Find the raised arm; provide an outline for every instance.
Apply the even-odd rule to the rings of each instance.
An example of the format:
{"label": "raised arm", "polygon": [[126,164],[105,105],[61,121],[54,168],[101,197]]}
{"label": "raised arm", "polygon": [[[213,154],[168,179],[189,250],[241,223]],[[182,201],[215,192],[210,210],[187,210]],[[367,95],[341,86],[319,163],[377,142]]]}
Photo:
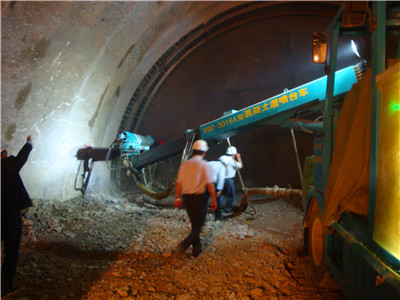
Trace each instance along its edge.
{"label": "raised arm", "polygon": [[16,158],[18,165],[18,171],[23,167],[27,160],[30,153],[32,149],[31,138],[31,136],[29,136],[28,135],[26,144],[24,145],[17,155]]}
{"label": "raised arm", "polygon": [[236,156],[235,156],[238,163],[237,166],[239,169],[243,167],[243,164],[240,153],[237,153]]}

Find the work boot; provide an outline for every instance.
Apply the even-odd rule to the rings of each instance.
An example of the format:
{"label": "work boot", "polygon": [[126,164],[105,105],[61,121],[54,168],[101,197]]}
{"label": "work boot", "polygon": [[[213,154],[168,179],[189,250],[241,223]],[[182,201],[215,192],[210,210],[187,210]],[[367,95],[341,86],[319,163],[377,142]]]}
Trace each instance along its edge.
{"label": "work boot", "polygon": [[229,217],[233,215],[234,214],[232,210],[231,212],[224,212],[222,215],[223,218]]}
{"label": "work boot", "polygon": [[194,255],[192,256],[196,258],[202,253],[202,249],[200,248],[198,249],[194,249],[192,255]]}

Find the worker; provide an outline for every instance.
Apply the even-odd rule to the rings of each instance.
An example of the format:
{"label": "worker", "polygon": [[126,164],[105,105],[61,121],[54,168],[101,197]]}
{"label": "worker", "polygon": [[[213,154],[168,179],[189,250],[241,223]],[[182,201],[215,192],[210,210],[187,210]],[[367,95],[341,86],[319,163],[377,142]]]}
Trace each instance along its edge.
{"label": "worker", "polygon": [[25,187],[19,173],[21,169],[25,164],[32,149],[31,139],[28,135],[26,143],[19,152],[17,156],[8,156],[7,145],[1,141],[1,231],[1,237],[4,242],[4,259],[1,272],[1,296],[3,297],[17,289],[14,285],[14,278],[16,274],[16,270],[18,261],[19,249],[22,232],[21,210],[33,205]]}
{"label": "worker", "polygon": [[215,220],[221,220],[222,218],[221,194],[224,187],[225,180],[226,168],[224,164],[220,161],[218,160],[216,161],[210,161],[209,163],[212,169],[213,175],[213,180],[216,192],[217,204],[217,208],[215,211]]}
{"label": "worker", "polygon": [[236,169],[242,169],[243,165],[240,153],[238,153],[236,147],[232,146],[229,146],[226,151],[226,155],[221,156],[219,159],[226,167],[225,181],[224,188],[221,198],[221,203],[226,197],[226,204],[224,210],[225,212],[230,213],[232,212],[233,208],[232,208],[235,197],[235,186],[234,179],[236,175]]}
{"label": "worker", "polygon": [[209,194],[212,199],[212,210],[216,210],[217,206],[212,171],[208,162],[204,159],[208,148],[207,142],[203,140],[198,140],[194,142],[192,149],[192,158],[182,164],[178,171],[175,193],[175,201],[174,205],[179,208],[185,207],[191,223],[191,231],[187,238],[178,245],[175,251],[176,255],[180,256],[192,245],[193,249],[192,253],[194,257],[198,257],[202,251],[200,237],[201,229],[204,224],[207,212]]}

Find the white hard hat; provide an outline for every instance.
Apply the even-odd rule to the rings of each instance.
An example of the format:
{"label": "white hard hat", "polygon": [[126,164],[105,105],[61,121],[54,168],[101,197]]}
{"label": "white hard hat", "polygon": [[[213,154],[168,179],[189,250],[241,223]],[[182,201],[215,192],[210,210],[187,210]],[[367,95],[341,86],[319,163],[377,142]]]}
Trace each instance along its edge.
{"label": "white hard hat", "polygon": [[207,142],[204,140],[200,139],[200,140],[195,141],[193,145],[192,149],[195,150],[206,152],[207,152],[209,148]]}
{"label": "white hard hat", "polygon": [[235,155],[237,154],[237,150],[236,147],[232,146],[231,146],[227,148],[226,155]]}

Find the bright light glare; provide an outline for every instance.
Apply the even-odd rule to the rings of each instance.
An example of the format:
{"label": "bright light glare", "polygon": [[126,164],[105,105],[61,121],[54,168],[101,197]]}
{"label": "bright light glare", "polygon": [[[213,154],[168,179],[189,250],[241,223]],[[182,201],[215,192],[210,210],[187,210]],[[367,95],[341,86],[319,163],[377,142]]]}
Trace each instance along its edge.
{"label": "bright light glare", "polygon": [[400,105],[399,103],[391,102],[390,105],[390,109],[393,113],[394,112],[400,111]]}
{"label": "bright light glare", "polygon": [[360,53],[359,55],[356,45],[352,39],[351,42],[352,49],[357,56],[360,57]]}
{"label": "bright light glare", "polygon": [[319,60],[319,56],[317,55],[314,56],[314,61],[318,62]]}

